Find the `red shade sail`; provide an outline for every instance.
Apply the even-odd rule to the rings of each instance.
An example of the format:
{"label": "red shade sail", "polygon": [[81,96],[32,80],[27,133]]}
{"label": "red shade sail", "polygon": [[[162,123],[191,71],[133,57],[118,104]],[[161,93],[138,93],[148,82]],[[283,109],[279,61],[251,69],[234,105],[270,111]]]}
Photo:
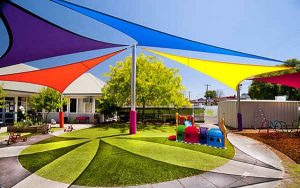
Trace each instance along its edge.
{"label": "red shade sail", "polygon": [[123,49],[100,57],[99,57],[71,64],[45,69],[26,72],[17,73],[5,75],[0,75],[0,81],[13,81],[30,83],[42,85],[52,88],[62,93],[70,84],[84,73],[102,62],[119,53],[126,49]]}
{"label": "red shade sail", "polygon": [[253,80],[261,82],[269,82],[275,84],[279,84],[288,86],[296,88],[300,88],[300,72],[296,73],[290,74],[288,74],[277,76],[268,77],[262,78],[257,78],[253,79]]}

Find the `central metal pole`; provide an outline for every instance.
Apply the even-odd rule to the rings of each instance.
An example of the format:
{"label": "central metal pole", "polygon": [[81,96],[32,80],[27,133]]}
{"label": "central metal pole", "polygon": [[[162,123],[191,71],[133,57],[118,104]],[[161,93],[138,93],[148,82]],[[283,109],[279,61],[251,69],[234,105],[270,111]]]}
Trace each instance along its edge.
{"label": "central metal pole", "polygon": [[243,130],[242,119],[241,109],[240,100],[240,86],[242,85],[238,84],[237,89],[237,119],[238,131],[242,131]]}
{"label": "central metal pole", "polygon": [[136,110],[136,104],[135,100],[136,90],[136,45],[132,45],[132,66],[131,83],[131,103],[130,120],[130,134],[136,134],[137,115]]}

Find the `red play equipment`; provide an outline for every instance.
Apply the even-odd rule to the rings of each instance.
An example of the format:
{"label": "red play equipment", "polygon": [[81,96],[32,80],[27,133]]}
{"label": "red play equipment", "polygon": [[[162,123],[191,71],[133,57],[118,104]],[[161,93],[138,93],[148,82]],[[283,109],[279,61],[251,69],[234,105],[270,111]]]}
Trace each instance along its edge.
{"label": "red play equipment", "polygon": [[184,132],[184,140],[185,142],[194,143],[199,143],[199,129],[195,126],[190,126],[186,128]]}
{"label": "red play equipment", "polygon": [[168,140],[173,141],[177,140],[176,139],[176,135],[170,135],[168,138]]}
{"label": "red play equipment", "polygon": [[192,125],[194,125],[194,117],[191,115],[178,115],[179,117],[179,125],[184,125],[185,123],[185,121],[187,121],[191,122]]}

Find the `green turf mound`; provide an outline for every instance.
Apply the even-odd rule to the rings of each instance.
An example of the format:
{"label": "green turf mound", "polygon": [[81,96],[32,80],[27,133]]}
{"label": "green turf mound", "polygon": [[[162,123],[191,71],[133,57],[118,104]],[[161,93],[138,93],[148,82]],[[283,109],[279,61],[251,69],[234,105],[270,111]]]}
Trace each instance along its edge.
{"label": "green turf mound", "polygon": [[113,146],[101,141],[99,149],[95,157],[89,166],[84,172],[74,183],[75,185],[90,186],[117,186],[136,185],[150,183],[155,183],[199,174],[202,171],[193,169],[181,167],[154,160],[134,154],[130,152],[121,149],[117,147]]}
{"label": "green turf mound", "polygon": [[31,146],[22,151],[19,157],[19,160],[23,166],[31,172],[48,179],[65,183],[86,186],[120,186],[137,185],[162,182],[195,175],[215,168],[224,164],[234,156],[234,149],[230,143],[226,145],[227,149],[218,149],[201,145],[186,144],[167,140],[167,136],[175,133],[175,126],[166,126],[144,125],[139,128],[136,135],[128,135],[128,124],[107,124],[91,128],[79,130],[70,133],[66,133],[57,137],[52,137]]}

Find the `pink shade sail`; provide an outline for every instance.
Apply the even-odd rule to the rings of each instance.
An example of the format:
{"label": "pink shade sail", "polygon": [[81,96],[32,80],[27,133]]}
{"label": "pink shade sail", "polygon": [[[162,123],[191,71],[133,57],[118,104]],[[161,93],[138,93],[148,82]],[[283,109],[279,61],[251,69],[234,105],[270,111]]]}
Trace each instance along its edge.
{"label": "pink shade sail", "polygon": [[296,72],[298,73],[288,74],[282,75],[269,77],[259,78],[254,78],[253,80],[261,82],[267,82],[275,84],[279,84],[296,88],[300,88],[300,72]]}

